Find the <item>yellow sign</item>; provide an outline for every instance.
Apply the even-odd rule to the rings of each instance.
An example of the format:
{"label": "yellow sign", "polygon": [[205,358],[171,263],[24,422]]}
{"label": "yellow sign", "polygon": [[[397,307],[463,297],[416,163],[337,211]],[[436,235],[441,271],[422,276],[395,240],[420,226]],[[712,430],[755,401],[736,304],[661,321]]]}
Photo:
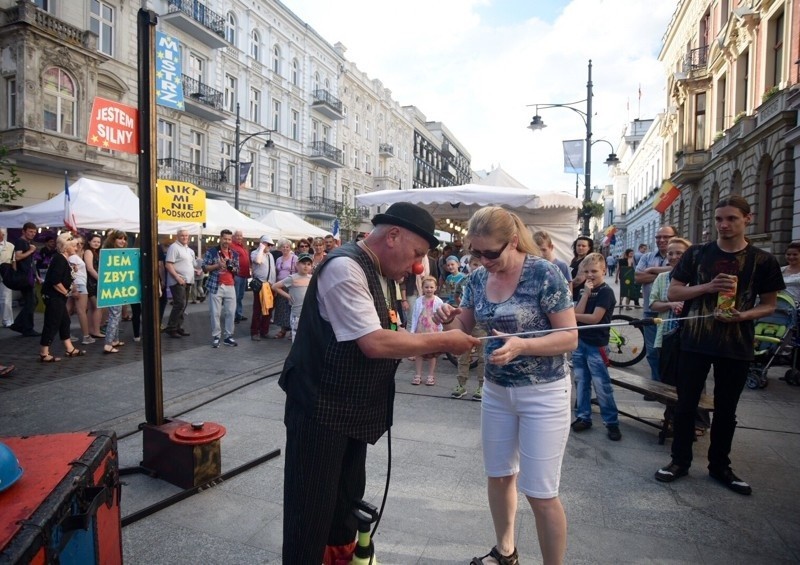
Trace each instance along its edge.
{"label": "yellow sign", "polygon": [[202,223],[206,222],[206,192],[191,183],[171,180],[157,180],[157,189],[158,218],[163,220]]}

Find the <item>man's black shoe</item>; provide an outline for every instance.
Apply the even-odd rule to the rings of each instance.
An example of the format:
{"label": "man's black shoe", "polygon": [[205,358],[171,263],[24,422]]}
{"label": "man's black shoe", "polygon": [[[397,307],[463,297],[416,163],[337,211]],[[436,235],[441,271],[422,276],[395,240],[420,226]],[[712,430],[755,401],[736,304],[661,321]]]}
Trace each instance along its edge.
{"label": "man's black shoe", "polygon": [[592,427],[592,423],[580,419],[576,419],[571,425],[571,429],[576,432],[586,431]]}
{"label": "man's black shoe", "polygon": [[688,469],[680,466],[674,463],[670,463],[669,465],[656,471],[655,475],[655,479],[661,482],[670,483],[681,477],[688,475]]}
{"label": "man's black shoe", "polygon": [[167,330],[165,333],[172,338],[181,338],[181,334],[176,330]]}
{"label": "man's black shoe", "polygon": [[241,316],[239,317],[238,318],[239,321],[245,321],[249,319],[245,316]]}
{"label": "man's black shoe", "polygon": [[15,324],[10,324],[12,325],[6,326],[13,331],[20,333],[23,333],[23,331],[20,327]]}
{"label": "man's black shoe", "polygon": [[613,441],[617,441],[621,440],[622,436],[621,432],[618,425],[607,425],[607,434],[609,439]]}
{"label": "man's black shoe", "polygon": [[21,333],[25,337],[37,337],[41,336],[41,333],[34,330],[29,330]]}
{"label": "man's black shoe", "polygon": [[178,334],[183,337],[189,337],[191,334],[183,329],[181,328],[180,327],[177,331]]}
{"label": "man's black shoe", "polygon": [[735,475],[733,471],[729,467],[722,470],[709,469],[709,475],[714,479],[721,483],[736,493],[744,495],[749,495],[752,493],[752,489],[750,485]]}

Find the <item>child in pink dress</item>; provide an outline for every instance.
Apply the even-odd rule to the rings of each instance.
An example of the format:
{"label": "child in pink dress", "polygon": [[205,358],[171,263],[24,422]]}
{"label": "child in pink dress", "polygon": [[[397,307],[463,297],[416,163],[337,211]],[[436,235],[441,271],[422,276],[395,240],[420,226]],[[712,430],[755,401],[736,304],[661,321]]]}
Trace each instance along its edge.
{"label": "child in pink dress", "polygon": [[[437,282],[434,277],[428,276],[422,279],[422,296],[416,300],[411,318],[410,333],[433,333],[442,331],[442,325],[435,322],[433,318],[435,312],[443,305],[443,301],[435,294],[437,287]],[[424,359],[420,356],[415,357],[416,373],[412,385],[420,385]],[[428,376],[425,384],[430,387],[436,384],[434,373],[436,362],[435,356],[428,359],[430,366]]]}

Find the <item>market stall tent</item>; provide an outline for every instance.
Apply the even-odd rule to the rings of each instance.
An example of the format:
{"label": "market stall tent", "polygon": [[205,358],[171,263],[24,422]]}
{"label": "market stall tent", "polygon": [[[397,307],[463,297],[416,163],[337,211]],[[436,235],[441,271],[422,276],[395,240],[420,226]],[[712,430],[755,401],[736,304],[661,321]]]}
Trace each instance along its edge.
{"label": "market stall tent", "polygon": [[282,237],[294,240],[307,237],[323,237],[331,233],[308,222],[307,222],[295,214],[284,211],[273,210],[257,219],[258,221],[278,231]]}

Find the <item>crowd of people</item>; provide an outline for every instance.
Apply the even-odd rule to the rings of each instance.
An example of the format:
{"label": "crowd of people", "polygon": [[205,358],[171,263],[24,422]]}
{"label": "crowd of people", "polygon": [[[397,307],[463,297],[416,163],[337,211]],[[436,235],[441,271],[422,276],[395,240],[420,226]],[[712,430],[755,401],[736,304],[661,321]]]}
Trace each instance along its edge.
{"label": "crowd of people", "polygon": [[[163,297],[171,296],[172,310],[163,324],[166,335],[177,340],[189,335],[184,326],[186,303],[202,298],[209,302],[212,347],[236,346],[235,325],[249,320],[242,307],[245,292],[253,291],[251,340],[291,338],[292,344],[278,384],[286,392],[283,557],[285,563],[332,563],[353,556],[356,532],[353,510],[365,492],[367,444],[375,444],[391,426],[396,371],[401,359],[414,359],[413,385],[436,385],[436,358],[445,352],[459,356],[459,373],[451,397],[464,398],[472,358],[478,357],[477,387],[471,397],[481,402],[481,439],[488,500],[497,543],[470,563],[518,564],[515,538],[518,492],[524,495],[534,515],[543,563],[562,563],[566,549],[567,520],[559,498],[561,467],[570,431],[578,434],[592,429],[591,392],[594,388],[608,440],[621,441],[619,414],[607,366],[608,323],[616,307],[641,307],[645,316],[664,320],[645,334],[650,378],[676,387],[677,405],[663,416],[674,423],[670,463],[655,471],[655,480],[669,484],[689,474],[695,439],[709,426],[708,475],[737,494],[750,495],[753,488],[733,471],[730,457],[736,423],[736,410],[753,352],[754,321],[774,311],[777,293],[785,288],[800,302],[800,241],[787,246],[785,266],[744,237],[753,215],[745,198],[731,195],[714,204],[715,240],[695,245],[667,224],[657,230],[652,251],[646,243],[616,259],[596,250],[591,237],[576,238],[570,263],[558,257],[547,232],[532,233],[516,214],[500,207],[483,207],[470,218],[464,241],[456,240],[439,251],[432,216],[413,204],[397,203],[373,218],[374,228],[365,238],[339,246],[333,239],[311,238],[293,242],[263,236],[252,250],[247,248],[241,233],[223,229],[218,243],[198,258],[181,230],[163,254]],[[50,348],[57,335],[68,358],[87,354],[70,338],[70,314],[77,314],[84,345],[103,338],[105,353],[119,352],[122,307],[96,308],[97,249],[127,247],[127,234],[111,229],[104,238],[62,233],[38,253],[32,244],[37,227],[26,225],[11,258],[40,282],[46,311],[41,335],[32,326],[36,295],[22,293],[21,311],[13,323],[7,302],[0,304],[4,325],[26,336],[40,335],[40,361],[59,361]],[[713,419],[697,407],[712,366],[715,378]],[[609,285],[611,276],[621,285],[618,297]],[[0,259],[7,256],[7,242],[0,238]]]}

